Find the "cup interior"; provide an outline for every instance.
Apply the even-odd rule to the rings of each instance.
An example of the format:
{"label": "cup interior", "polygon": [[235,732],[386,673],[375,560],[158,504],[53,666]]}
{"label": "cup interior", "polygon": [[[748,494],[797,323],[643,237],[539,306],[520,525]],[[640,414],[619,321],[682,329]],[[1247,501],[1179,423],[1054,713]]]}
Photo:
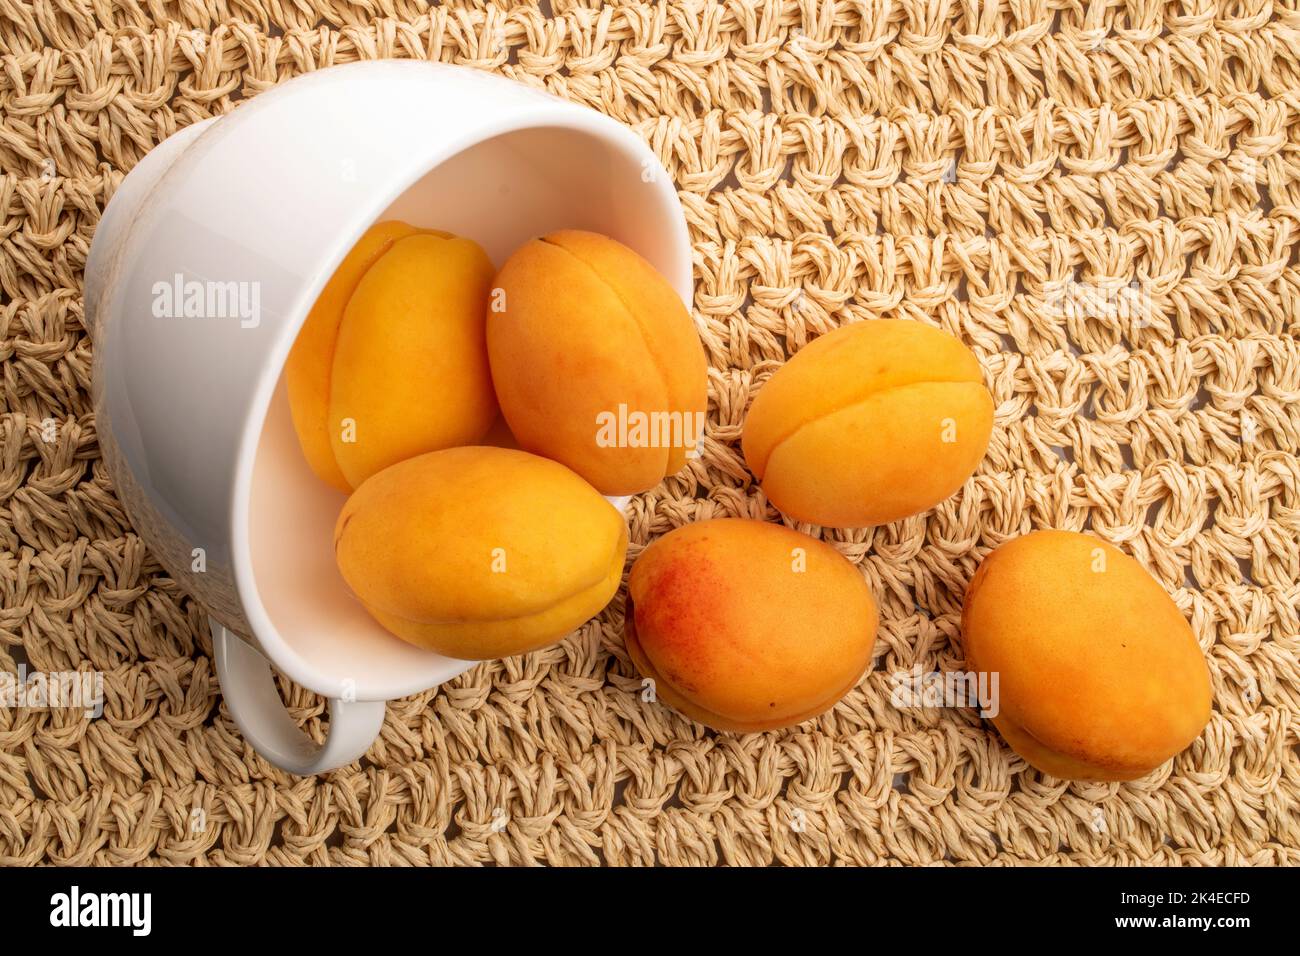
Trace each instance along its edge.
{"label": "cup interior", "polygon": [[[351,689],[359,699],[385,699],[422,691],[473,666],[407,644],[379,626],[350,592],[337,569],[333,554],[333,528],[346,497],[317,478],[306,463],[292,426],[282,373],[263,425],[254,462],[249,510],[251,561],[257,596],[274,633],[258,636],[273,658],[313,690],[332,695]],[[543,127],[506,133],[473,146],[437,165],[402,193],[376,220],[399,219],[417,226],[445,230],[476,240],[498,267],[524,241],[561,228],[581,228],[606,234],[635,249],[671,280],[683,296],[689,295],[689,276],[681,278],[680,212],[646,181],[642,156],[606,138],[578,129]]]}

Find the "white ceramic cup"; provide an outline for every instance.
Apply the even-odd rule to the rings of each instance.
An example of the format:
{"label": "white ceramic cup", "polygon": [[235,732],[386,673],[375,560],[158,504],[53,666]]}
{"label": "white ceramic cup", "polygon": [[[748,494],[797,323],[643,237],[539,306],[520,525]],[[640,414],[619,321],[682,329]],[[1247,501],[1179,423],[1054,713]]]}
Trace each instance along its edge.
{"label": "white ceramic cup", "polygon": [[[636,249],[664,274],[688,304],[691,300],[691,259],[686,225],[674,188],[654,155],[636,134],[605,116],[503,78],[465,68],[397,60],[350,63],[299,77],[259,95],[226,116],[189,126],[160,144],[130,172],[108,206],[92,242],[85,277],[86,317],[94,347],[93,395],[102,454],[128,516],[159,562],[210,614],[217,673],[229,712],[247,739],[273,764],[306,775],[345,765],[364,754],[381,728],[386,701],[429,689],[473,666],[408,645],[382,629],[351,595],[334,565],[331,530],[345,498],[311,474],[293,434],[282,378],[284,360],[311,305],[341,259],[370,224],[390,217],[476,239],[497,265],[525,240],[565,226],[603,232]],[[318,746],[294,726],[273,684],[272,664],[299,684],[331,699],[328,739]]]}

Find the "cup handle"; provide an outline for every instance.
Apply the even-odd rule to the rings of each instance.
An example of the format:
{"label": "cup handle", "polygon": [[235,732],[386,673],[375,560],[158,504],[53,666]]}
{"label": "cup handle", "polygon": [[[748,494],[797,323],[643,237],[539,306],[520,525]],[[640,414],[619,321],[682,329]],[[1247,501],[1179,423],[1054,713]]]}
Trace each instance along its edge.
{"label": "cup handle", "polygon": [[379,734],[385,715],[386,701],[350,701],[330,697],[330,720],[325,743],[317,744],[294,724],[278,694],[269,662],[255,649],[214,620],[210,620],[216,668],[227,709],[244,737],[273,764],[292,773],[305,776],[321,773],[352,763],[364,754]]}

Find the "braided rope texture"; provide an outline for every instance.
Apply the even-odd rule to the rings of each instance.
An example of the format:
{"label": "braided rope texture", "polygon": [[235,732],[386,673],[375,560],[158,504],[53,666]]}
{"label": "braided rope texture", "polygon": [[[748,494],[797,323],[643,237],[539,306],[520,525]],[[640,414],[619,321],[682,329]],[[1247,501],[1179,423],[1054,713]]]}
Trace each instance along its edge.
{"label": "braided rope texture", "polygon": [[[33,864],[1300,864],[1300,461],[1300,11],[1295,0],[780,0],[416,4],[410,0],[0,0],[0,360],[0,670],[103,671],[104,716],[54,709],[0,708],[0,864]],[[781,520],[752,482],[738,448],[744,412],[761,384],[808,340],[844,322],[903,316],[958,333],[980,356],[998,409],[989,455],[961,493],[925,515],[874,530],[820,533],[863,569],[882,608],[874,671],[829,714],[790,731],[717,736],[648,701],[621,643],[622,599],[557,647],[475,668],[447,686],[390,704],[382,736],[362,762],[318,778],[291,778],[258,757],[230,722],[214,677],[203,613],[155,563],[125,517],[99,461],[80,288],[87,249],[104,206],[130,167],[166,136],[306,70],[375,57],[426,58],[490,69],[615,116],[645,137],[676,181],[693,236],[697,316],[711,364],[709,421],[703,458],[633,503],[630,559],[656,536],[684,522],[728,514]],[[1200,740],[1160,770],[1133,784],[1067,784],[1032,771],[970,710],[892,706],[890,674],[961,668],[960,597],[980,558],[1006,539],[1037,527],[1091,529],[1150,567],[1192,623],[1212,672],[1215,712]],[[1071,282],[1110,292],[1140,288],[1149,308],[1133,313],[1053,308],[1052,289]],[[323,700],[285,682],[281,689],[296,718],[317,738],[324,729]]]}

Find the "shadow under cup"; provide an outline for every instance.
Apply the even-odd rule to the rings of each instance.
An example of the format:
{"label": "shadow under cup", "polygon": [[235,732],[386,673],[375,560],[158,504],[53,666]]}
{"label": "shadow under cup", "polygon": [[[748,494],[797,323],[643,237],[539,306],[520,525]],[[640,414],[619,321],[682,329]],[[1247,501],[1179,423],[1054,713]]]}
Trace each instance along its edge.
{"label": "shadow under cup", "polygon": [[[479,242],[497,267],[523,242],[562,228],[585,229],[607,235],[635,249],[671,281],[684,300],[690,302],[690,268],[682,259],[680,213],[667,205],[653,178],[663,170],[606,139],[576,129],[545,127],[504,133],[473,146],[442,162],[406,190],[378,217],[450,232]],[[406,643],[383,629],[353,596],[338,571],[333,554],[333,529],[346,497],[314,476],[299,447],[290,414],[282,372],[261,430],[254,463],[249,504],[249,556],[256,593],[269,623],[283,643],[282,653],[300,659],[300,668],[323,676],[315,691],[333,695],[349,693],[362,700],[391,698],[421,692],[466,670],[474,662],[456,661]]]}

